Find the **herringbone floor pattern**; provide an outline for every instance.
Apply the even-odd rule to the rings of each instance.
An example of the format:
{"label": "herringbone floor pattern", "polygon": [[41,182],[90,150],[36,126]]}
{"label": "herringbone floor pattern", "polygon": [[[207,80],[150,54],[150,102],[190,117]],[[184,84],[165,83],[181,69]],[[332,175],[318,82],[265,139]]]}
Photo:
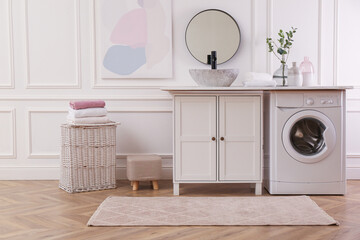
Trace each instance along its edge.
{"label": "herringbone floor pattern", "polygon": [[[179,239],[186,240],[209,239],[246,239],[265,240],[269,239],[278,240],[319,239],[360,240],[360,181],[348,181],[348,192],[346,196],[312,196],[313,200],[329,214],[340,222],[340,226],[251,226],[203,227],[199,226],[191,227],[87,227],[86,223],[101,202],[108,196],[172,196],[172,183],[168,181],[161,181],[159,191],[151,190],[150,185],[146,183],[140,183],[140,191],[132,191],[128,181],[119,181],[117,189],[82,193],[69,194],[57,188],[58,181],[0,181],[0,239],[17,239],[21,240],[42,239],[95,239],[99,240],[108,239]],[[246,184],[192,184],[181,186],[181,194],[188,196],[253,196],[254,194]]]}

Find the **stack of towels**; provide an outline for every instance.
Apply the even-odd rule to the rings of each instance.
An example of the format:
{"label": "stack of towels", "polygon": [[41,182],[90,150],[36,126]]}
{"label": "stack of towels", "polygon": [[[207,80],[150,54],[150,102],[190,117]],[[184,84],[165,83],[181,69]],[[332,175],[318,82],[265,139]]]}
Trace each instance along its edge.
{"label": "stack of towels", "polygon": [[244,87],[272,87],[276,86],[276,82],[270,74],[266,73],[248,72],[244,75],[244,77],[242,82]]}
{"label": "stack of towels", "polygon": [[101,100],[88,100],[84,101],[70,101],[69,105],[70,105],[68,114],[67,118],[67,122],[70,124],[100,124],[109,123],[111,122],[107,116],[107,111],[105,107],[105,102]]}

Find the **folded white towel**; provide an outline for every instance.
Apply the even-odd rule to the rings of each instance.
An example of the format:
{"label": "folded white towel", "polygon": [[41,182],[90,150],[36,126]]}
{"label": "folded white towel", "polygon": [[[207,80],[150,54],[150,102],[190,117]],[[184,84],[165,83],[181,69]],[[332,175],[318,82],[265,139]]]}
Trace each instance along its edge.
{"label": "folded white towel", "polygon": [[245,74],[243,78],[243,82],[254,81],[261,81],[268,80],[268,81],[272,80],[272,76],[270,74],[266,73],[249,72],[245,73]]}
{"label": "folded white towel", "polygon": [[74,118],[70,116],[67,117],[67,122],[71,124],[98,124],[109,123],[111,122],[107,116],[97,117],[88,117],[78,118]]}
{"label": "folded white towel", "polygon": [[244,81],[243,83],[244,87],[275,87],[276,85],[276,81],[272,80],[268,81],[269,80],[262,80],[264,81],[258,80],[256,81]]}
{"label": "folded white towel", "polygon": [[69,112],[68,112],[70,117],[73,118],[93,117],[98,117],[105,116],[107,115],[107,111],[106,108],[89,108],[76,110],[69,107]]}

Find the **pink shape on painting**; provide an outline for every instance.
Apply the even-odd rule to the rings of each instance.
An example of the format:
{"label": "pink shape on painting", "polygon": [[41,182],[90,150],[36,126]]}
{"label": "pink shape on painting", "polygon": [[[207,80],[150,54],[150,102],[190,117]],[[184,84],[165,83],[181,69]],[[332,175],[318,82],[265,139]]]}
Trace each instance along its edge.
{"label": "pink shape on painting", "polygon": [[147,21],[146,14],[145,10],[141,8],[142,9],[137,9],[130,11],[121,17],[115,27],[111,35],[110,40],[113,44],[124,45],[132,47],[132,48],[145,47],[147,42]]}

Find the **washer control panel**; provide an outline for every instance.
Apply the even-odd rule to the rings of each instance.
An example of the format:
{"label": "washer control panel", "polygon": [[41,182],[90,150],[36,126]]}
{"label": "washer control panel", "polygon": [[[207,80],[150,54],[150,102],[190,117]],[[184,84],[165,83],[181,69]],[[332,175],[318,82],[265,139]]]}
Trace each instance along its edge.
{"label": "washer control panel", "polygon": [[340,95],[335,93],[336,94],[324,93],[320,93],[320,92],[316,94],[304,94],[304,106],[307,107],[334,107],[341,106],[341,102]]}
{"label": "washer control panel", "polygon": [[342,96],[343,96],[341,91],[308,91],[280,92],[280,91],[275,93],[276,98],[275,99],[275,106],[285,108],[321,108],[338,107],[342,106]]}

